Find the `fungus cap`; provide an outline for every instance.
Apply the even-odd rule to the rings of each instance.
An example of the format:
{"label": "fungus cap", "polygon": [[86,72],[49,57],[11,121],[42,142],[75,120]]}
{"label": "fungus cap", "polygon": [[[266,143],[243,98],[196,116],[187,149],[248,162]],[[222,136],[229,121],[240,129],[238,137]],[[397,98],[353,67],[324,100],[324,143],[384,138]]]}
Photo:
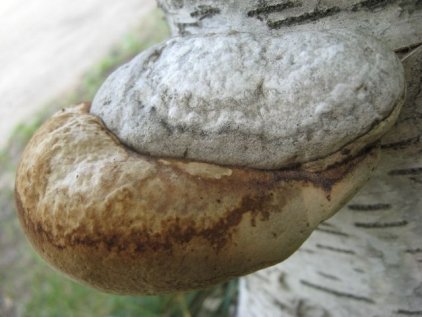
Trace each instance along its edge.
{"label": "fungus cap", "polygon": [[[173,38],[144,52],[110,76],[95,97],[91,112],[101,118],[109,129],[125,144],[142,153],[158,157],[184,158],[220,164],[265,169],[283,168],[327,157],[368,132],[392,113],[403,96],[405,84],[402,65],[394,53],[374,38],[344,30],[335,30],[327,32],[292,32],[280,36],[246,33],[212,34]],[[375,135],[369,142],[377,140],[381,135]]]}

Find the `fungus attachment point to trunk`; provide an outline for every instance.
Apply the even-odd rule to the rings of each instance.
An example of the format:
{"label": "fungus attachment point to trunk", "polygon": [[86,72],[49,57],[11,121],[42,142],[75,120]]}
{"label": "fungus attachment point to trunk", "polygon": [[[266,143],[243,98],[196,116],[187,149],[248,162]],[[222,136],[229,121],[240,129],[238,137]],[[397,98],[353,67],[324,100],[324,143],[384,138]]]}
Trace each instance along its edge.
{"label": "fungus attachment point to trunk", "polygon": [[297,249],[319,223],[333,214],[366,182],[376,165],[378,153],[376,142],[396,121],[404,96],[404,79],[401,65],[393,53],[372,38],[344,31],[293,33],[275,37],[244,33],[218,34],[173,38],[146,51],[111,75],[98,93],[92,106],[87,104],[69,108],[56,114],[39,129],[25,149],[17,172],[16,195],[18,214],[24,229],[35,249],[52,265],[75,279],[106,291],[125,294],[155,294],[203,288],[282,261]]}

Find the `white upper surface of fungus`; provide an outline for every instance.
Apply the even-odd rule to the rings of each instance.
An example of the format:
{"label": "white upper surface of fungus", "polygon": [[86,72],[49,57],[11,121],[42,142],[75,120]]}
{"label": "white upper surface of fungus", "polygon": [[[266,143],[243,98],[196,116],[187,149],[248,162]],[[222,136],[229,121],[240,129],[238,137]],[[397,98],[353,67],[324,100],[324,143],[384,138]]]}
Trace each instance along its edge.
{"label": "white upper surface of fungus", "polygon": [[330,32],[311,32],[289,33],[276,37],[260,34],[243,33],[213,34],[170,39],[144,52],[112,74],[104,84],[94,99],[91,112],[101,118],[109,129],[124,143],[141,153],[161,157],[176,157],[227,165],[247,166],[255,168],[274,169],[326,157],[369,131],[377,123],[388,117],[403,95],[404,85],[402,66],[396,56],[375,39],[362,35],[339,30]]}

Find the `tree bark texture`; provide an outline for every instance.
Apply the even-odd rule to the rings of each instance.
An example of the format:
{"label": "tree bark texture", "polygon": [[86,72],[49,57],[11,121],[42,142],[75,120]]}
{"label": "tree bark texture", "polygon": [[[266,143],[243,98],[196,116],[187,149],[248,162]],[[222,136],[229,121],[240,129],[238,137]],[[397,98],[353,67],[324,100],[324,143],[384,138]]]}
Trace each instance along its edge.
{"label": "tree bark texture", "polygon": [[159,5],[165,12],[173,34],[178,35],[185,35],[199,33],[241,31],[246,32],[268,32],[274,34],[303,30],[318,30],[340,28],[345,28],[372,34],[383,40],[394,50],[418,44],[422,39],[422,2],[418,0],[297,0],[276,0],[272,1],[250,0],[157,0]]}
{"label": "tree bark texture", "polygon": [[369,182],[337,215],[320,225],[307,242],[291,257],[283,263],[241,278],[238,311],[238,317],[267,316],[332,317],[377,316],[422,316],[422,99],[422,1],[418,0],[284,0],[273,1],[231,0],[158,0],[159,5],[165,12],[174,35],[184,36],[214,32],[259,32],[277,35],[301,30],[348,29],[371,34],[383,41],[401,57],[405,69],[408,88],[406,102],[399,120],[394,128],[382,140],[382,157],[379,168]]}

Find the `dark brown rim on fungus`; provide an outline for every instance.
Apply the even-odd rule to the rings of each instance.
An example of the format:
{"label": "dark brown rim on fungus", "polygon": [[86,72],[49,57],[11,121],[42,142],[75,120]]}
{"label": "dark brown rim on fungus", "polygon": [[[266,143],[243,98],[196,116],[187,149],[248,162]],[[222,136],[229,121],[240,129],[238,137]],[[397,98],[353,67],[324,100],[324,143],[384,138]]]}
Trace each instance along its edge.
{"label": "dark brown rim on fungus", "polygon": [[276,170],[262,170],[222,166],[179,159],[163,159],[137,154],[124,145],[106,129],[100,119],[89,113],[89,103],[58,112],[40,128],[27,145],[18,168],[16,182],[16,199],[19,218],[31,243],[47,262],[75,279],[105,291],[123,294],[155,294],[203,288],[230,278],[246,274],[281,261],[295,251],[306,239],[319,223],[337,211],[369,177],[378,159],[376,147],[366,149],[354,157],[320,171],[302,169]]}

